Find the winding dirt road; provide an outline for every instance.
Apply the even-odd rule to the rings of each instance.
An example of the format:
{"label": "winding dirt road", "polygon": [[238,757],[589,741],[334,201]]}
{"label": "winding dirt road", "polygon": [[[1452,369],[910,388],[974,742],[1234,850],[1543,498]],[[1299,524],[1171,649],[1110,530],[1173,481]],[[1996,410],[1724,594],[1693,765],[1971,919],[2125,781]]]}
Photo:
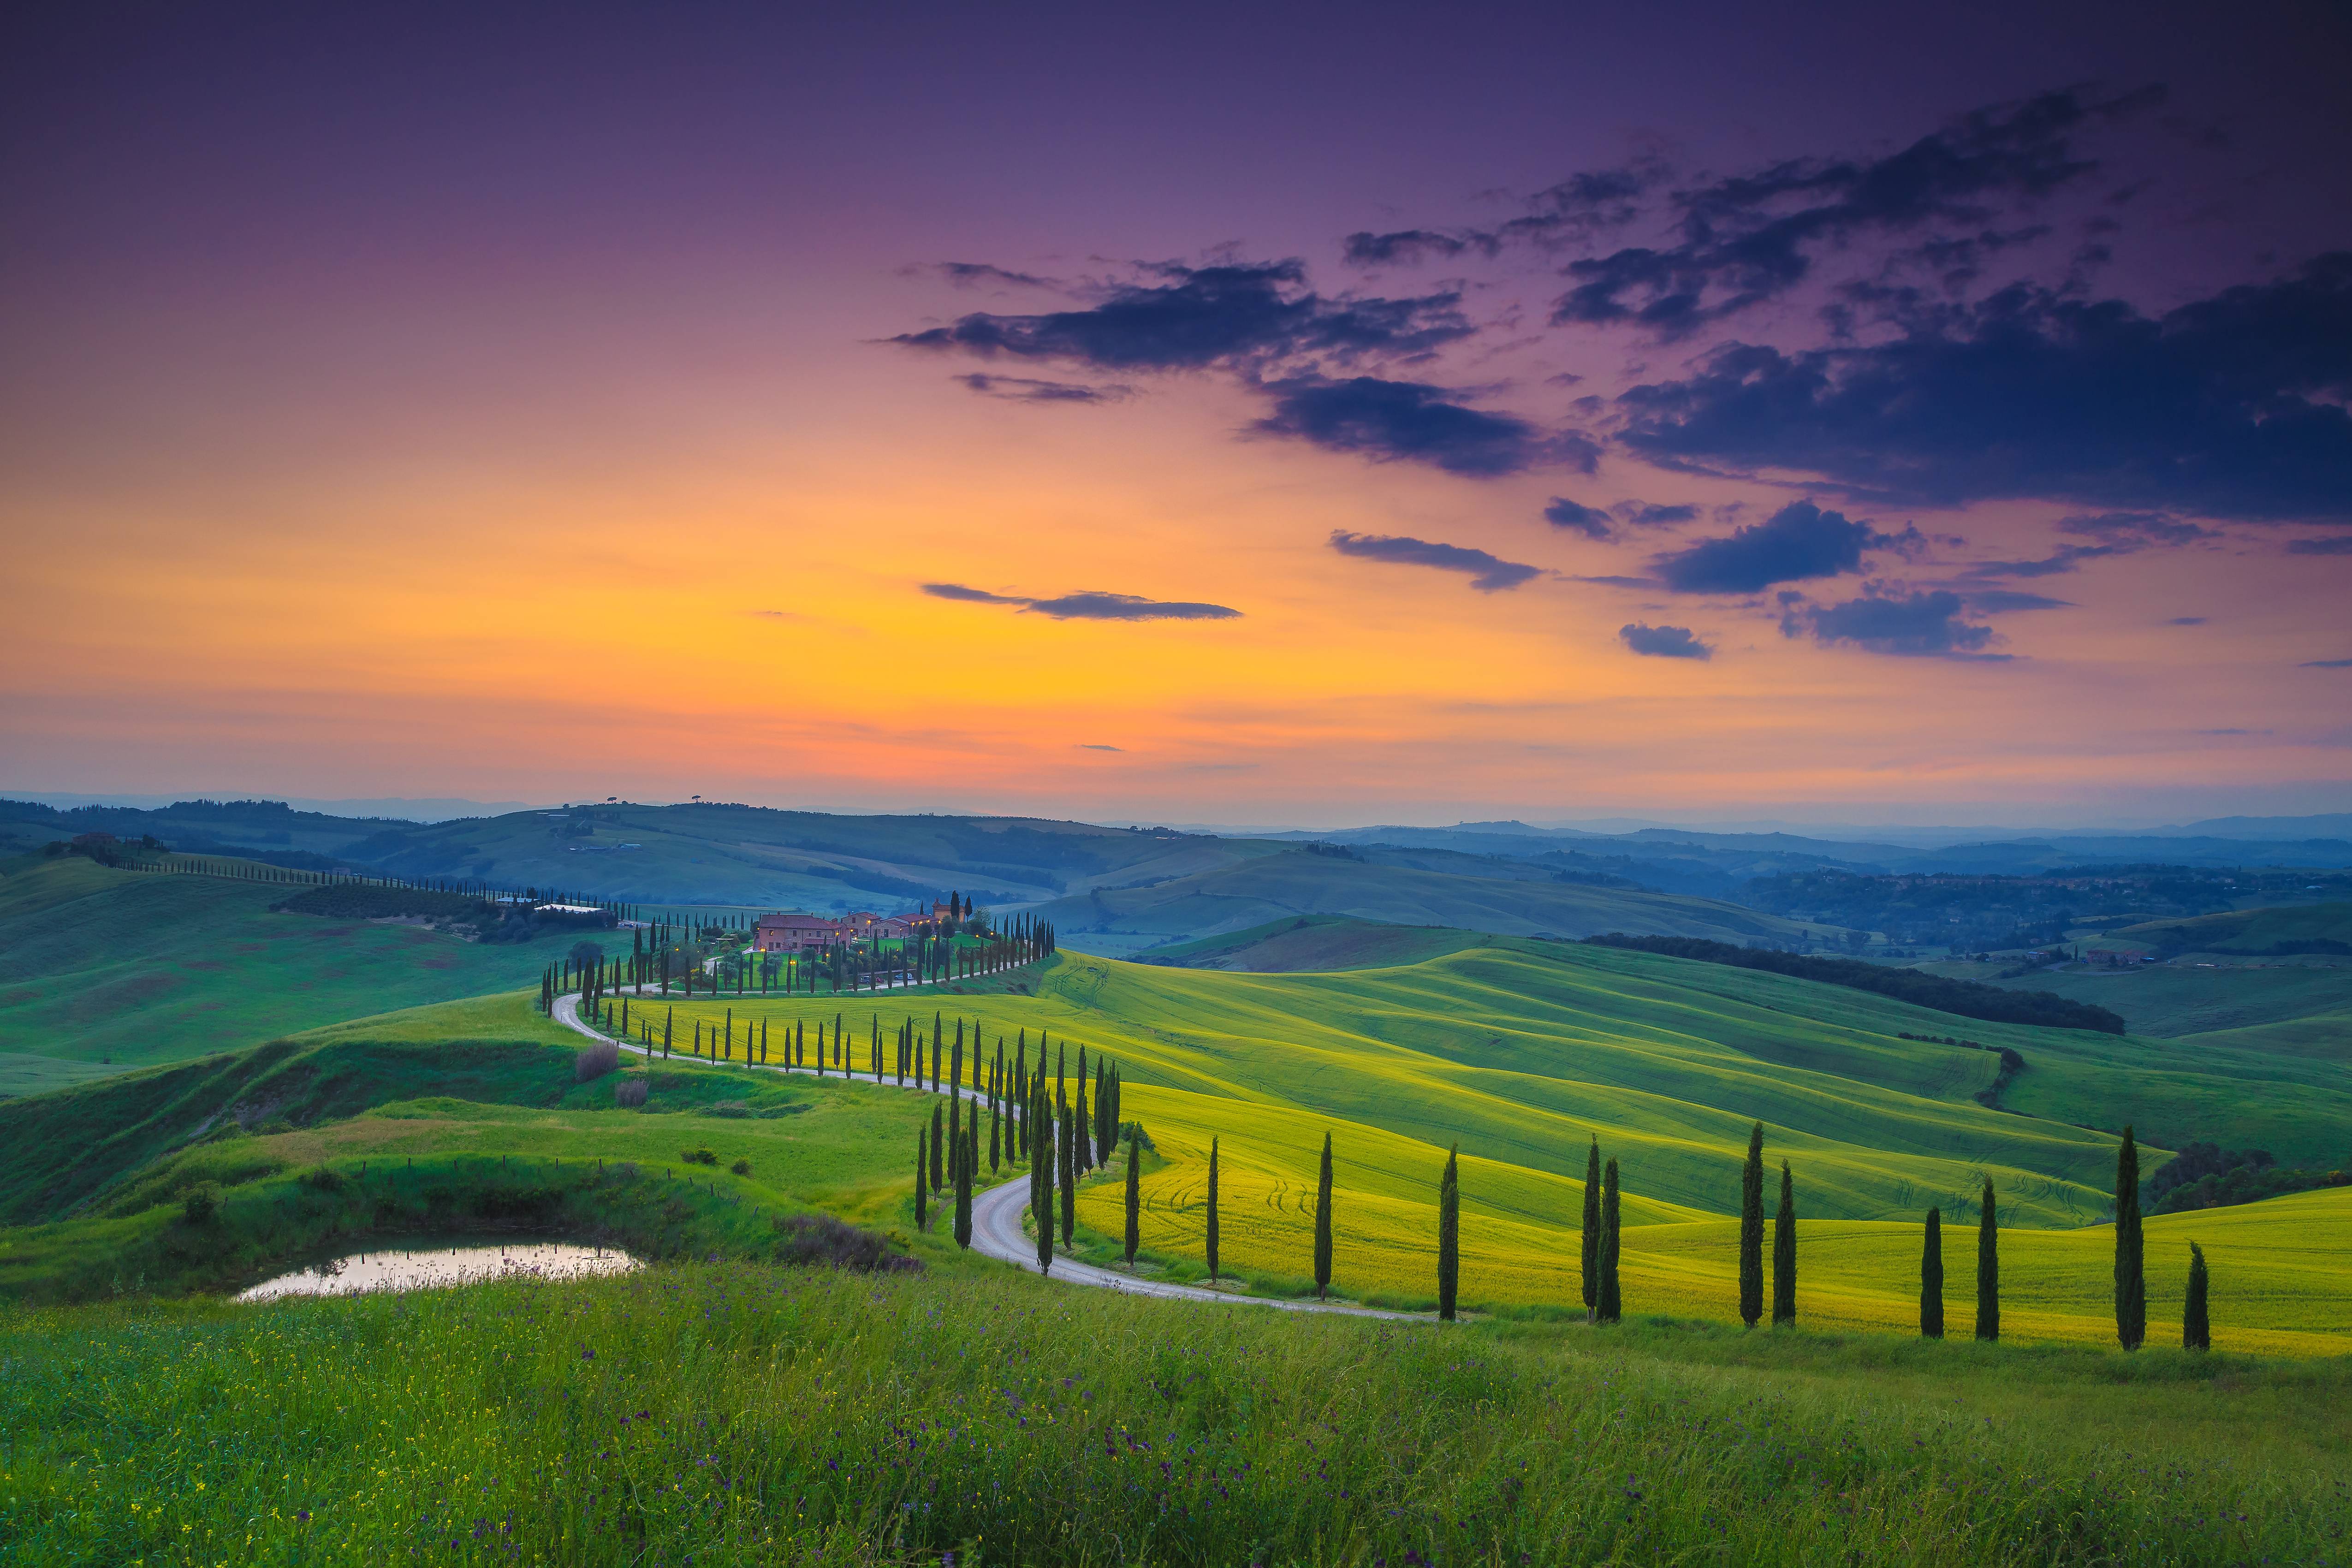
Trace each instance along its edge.
{"label": "winding dirt road", "polygon": [[[1034,1239],[1024,1230],[1022,1220],[1028,1202],[1025,1174],[973,1195],[972,1247],[986,1256],[1032,1272],[1047,1272],[1053,1279],[1142,1296],[1226,1305],[1263,1306],[1284,1310],[1408,1321],[1427,1321],[1426,1315],[1391,1311],[1339,1303],[1263,1298],[1140,1278],[1087,1264],[1057,1252],[1050,1271],[1039,1270]],[[581,1020],[577,994],[564,994],[554,1000],[553,1019],[592,1040],[615,1043],[624,1050],[649,1057],[654,1054],[639,1045],[605,1035]],[[814,1068],[745,1064],[757,1070],[816,1077]],[[946,1099],[946,1092],[915,1085],[900,1086],[885,1081],[880,1087]]]}

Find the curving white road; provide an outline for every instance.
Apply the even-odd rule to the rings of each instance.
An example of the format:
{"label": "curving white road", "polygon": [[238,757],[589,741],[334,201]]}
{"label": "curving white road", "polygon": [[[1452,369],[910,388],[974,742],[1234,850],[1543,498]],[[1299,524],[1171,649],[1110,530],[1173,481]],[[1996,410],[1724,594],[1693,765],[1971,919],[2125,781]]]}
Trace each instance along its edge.
{"label": "curving white road", "polygon": [[[1045,1272],[1052,1279],[1144,1296],[1228,1305],[1255,1305],[1286,1310],[1406,1321],[1433,1321],[1428,1315],[1379,1310],[1335,1302],[1261,1298],[1141,1278],[1084,1263],[1057,1252],[1050,1270],[1039,1269],[1034,1238],[1024,1230],[1022,1220],[1027,1205],[1027,1177],[1023,1175],[973,1195],[972,1247],[982,1254],[1031,1272]],[[616,1044],[624,1050],[652,1057],[656,1054],[635,1043],[607,1036],[581,1020],[576,993],[556,997],[552,1014],[554,1020],[593,1040]],[[819,1076],[814,1068],[744,1063],[753,1070],[840,1078],[839,1072]],[[898,1085],[886,1080],[879,1086],[947,1099],[947,1092],[916,1085]],[[871,1078],[855,1080],[871,1085]]]}

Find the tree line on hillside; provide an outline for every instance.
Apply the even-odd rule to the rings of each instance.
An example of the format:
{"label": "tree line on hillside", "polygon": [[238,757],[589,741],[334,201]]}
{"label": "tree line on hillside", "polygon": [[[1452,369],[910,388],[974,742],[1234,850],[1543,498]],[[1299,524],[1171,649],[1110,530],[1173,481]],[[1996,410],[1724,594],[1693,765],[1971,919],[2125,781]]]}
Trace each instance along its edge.
{"label": "tree line on hillside", "polygon": [[1587,944],[1642,952],[1767,972],[1860,990],[1944,1012],[1986,1021],[2090,1030],[2119,1035],[2126,1031],[2125,1020],[2112,1010],[2043,992],[2018,992],[1982,983],[1931,974],[1912,969],[1885,967],[1858,960],[1801,955],[1691,938],[1611,933],[1584,938]]}
{"label": "tree line on hillside", "polygon": [[2165,1214],[2237,1205],[2298,1192],[2352,1184],[2352,1160],[2339,1169],[2280,1168],[2269,1150],[2230,1151],[2208,1142],[2189,1142],[2147,1179],[2142,1193],[2151,1213]]}
{"label": "tree line on hillside", "polygon": [[881,938],[825,943],[795,952],[761,951],[751,944],[757,918],[727,914],[690,925],[663,915],[633,929],[631,952],[609,956],[587,943],[542,971],[540,1010],[551,1013],[557,996],[581,992],[583,1014],[592,1021],[602,1018],[609,997],[648,992],[695,996],[843,994],[942,984],[1012,971],[1057,952],[1055,925],[1024,916],[982,940],[917,933],[891,950]]}

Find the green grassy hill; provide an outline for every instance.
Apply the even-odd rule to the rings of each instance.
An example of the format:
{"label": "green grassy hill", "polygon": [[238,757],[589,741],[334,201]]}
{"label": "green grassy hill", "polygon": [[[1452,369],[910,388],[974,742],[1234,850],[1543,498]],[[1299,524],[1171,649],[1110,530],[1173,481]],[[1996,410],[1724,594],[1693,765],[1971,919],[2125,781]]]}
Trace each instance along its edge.
{"label": "green grassy hill", "polygon": [[1483,943],[1480,934],[1453,928],[1401,926],[1336,915],[1302,915],[1193,941],[1154,948],[1143,962],[1170,966],[1261,973],[1306,972],[1379,967],[1418,962]]}
{"label": "green grassy hill", "polygon": [[1342,915],[1398,925],[1444,926],[1518,935],[1582,936],[1610,931],[1693,936],[1738,942],[1753,938],[1791,942],[1816,928],[1708,899],[1510,877],[1468,877],[1305,848],[1295,848],[1144,887],[1091,892],[1045,902],[1033,912],[1056,924],[1065,946],[1118,957],[1162,945],[1233,933],[1300,915]]}
{"label": "green grassy hill", "polygon": [[2112,931],[2097,945],[2166,954],[2205,952],[2246,956],[2284,956],[2314,952],[2352,957],[2352,901],[2265,907],[2177,920],[2142,922]]}
{"label": "green grassy hill", "polygon": [[[24,862],[0,883],[0,1093],[26,1093],[125,1068],[243,1047],[354,1016],[527,984],[583,935],[574,931],[512,945],[472,942],[417,926],[271,912],[269,906],[299,889],[206,876],[118,870],[72,857]],[[625,949],[627,933],[603,932],[601,941]]]}

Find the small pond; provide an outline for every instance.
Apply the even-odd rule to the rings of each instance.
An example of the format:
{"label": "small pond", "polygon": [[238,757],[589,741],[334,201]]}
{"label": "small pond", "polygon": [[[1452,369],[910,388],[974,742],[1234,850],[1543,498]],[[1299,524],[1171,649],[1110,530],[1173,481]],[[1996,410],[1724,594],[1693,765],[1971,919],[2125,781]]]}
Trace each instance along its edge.
{"label": "small pond", "polygon": [[485,1245],[471,1239],[464,1243],[419,1243],[353,1253],[280,1275],[238,1293],[238,1301],[260,1301],[298,1295],[341,1295],[450,1287],[517,1277],[563,1279],[625,1273],[642,1266],[638,1260],[620,1249],[555,1242],[515,1242]]}

